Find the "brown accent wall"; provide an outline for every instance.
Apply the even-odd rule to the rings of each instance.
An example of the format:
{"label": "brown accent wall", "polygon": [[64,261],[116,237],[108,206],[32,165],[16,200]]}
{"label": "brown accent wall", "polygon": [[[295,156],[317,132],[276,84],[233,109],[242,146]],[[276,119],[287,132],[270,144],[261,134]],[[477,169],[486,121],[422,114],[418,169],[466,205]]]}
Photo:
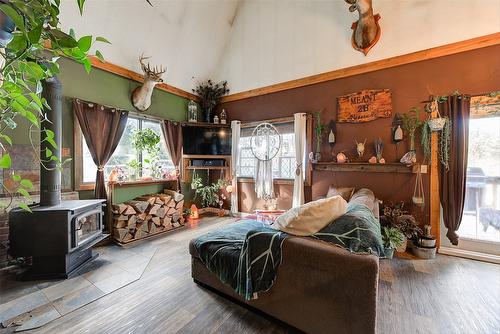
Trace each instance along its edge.
{"label": "brown accent wall", "polygon": [[[366,89],[390,89],[392,93],[393,112],[405,113],[413,106],[423,106],[420,102],[427,99],[430,94],[439,95],[446,95],[456,90],[471,95],[500,90],[500,45],[489,47],[372,72],[261,96],[225,103],[221,107],[226,109],[230,120],[253,121],[288,116],[298,112],[309,112],[322,110],[322,122],[326,123],[337,118],[336,97]],[[411,202],[415,178],[413,174],[399,174],[344,172],[340,173],[326,172],[313,172],[310,198],[315,198],[326,193],[329,185],[367,187],[373,190],[377,197],[387,202],[395,202],[400,201]],[[351,156],[355,156],[354,141],[367,139],[366,159],[374,154],[373,141],[379,137],[384,141],[384,156],[388,162],[397,162],[408,148],[405,141],[397,145],[391,142],[391,117],[360,124],[337,124],[335,152],[344,150]],[[249,183],[239,188],[245,193],[240,195],[243,210],[252,210],[255,206],[247,203],[256,203],[255,195]],[[429,179],[427,174],[424,178],[427,207],[422,211],[413,208],[423,224],[428,222]],[[322,153],[324,160],[331,160],[330,150],[325,137]],[[291,196],[291,186],[281,186],[280,196]],[[287,199],[282,199],[281,203],[292,203]],[[416,145],[421,157],[420,146]]]}

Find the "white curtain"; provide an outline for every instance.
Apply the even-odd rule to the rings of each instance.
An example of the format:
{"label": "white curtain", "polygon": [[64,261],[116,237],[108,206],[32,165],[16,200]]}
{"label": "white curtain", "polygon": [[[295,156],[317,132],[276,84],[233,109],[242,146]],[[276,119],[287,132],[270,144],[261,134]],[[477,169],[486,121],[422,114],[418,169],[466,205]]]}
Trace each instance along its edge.
{"label": "white curtain", "polygon": [[232,137],[232,153],[231,157],[232,175],[232,182],[231,205],[231,213],[237,213],[239,209],[238,206],[238,193],[237,176],[237,172],[239,168],[239,154],[240,149],[239,149],[241,126],[241,121],[231,121]]}
{"label": "white curtain", "polygon": [[295,113],[294,116],[294,133],[296,157],[296,170],[294,182],[293,196],[293,200],[292,204],[294,208],[303,204],[304,204],[304,187],[305,165],[304,167],[305,159],[306,137],[306,120],[307,118],[305,113]]}

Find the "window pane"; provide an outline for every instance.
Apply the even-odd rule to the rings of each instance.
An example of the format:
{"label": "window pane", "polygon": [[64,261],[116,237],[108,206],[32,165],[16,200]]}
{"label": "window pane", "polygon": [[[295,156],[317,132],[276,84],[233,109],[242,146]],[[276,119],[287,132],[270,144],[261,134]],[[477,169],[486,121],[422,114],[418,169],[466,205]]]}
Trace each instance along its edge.
{"label": "window pane", "polygon": [[458,233],[460,236],[489,241],[500,242],[500,150],[500,116],[493,117],[471,118],[469,122],[469,133],[468,164],[466,186],[466,193],[464,209],[462,220]]}
{"label": "window pane", "polygon": [[85,140],[82,135],[83,140],[82,141],[83,151],[82,149],[83,163],[83,182],[86,183],[91,182],[95,182],[96,176],[97,168],[93,160]]}
{"label": "window pane", "polygon": [[[288,123],[277,126],[277,128],[281,135],[281,146],[280,150],[273,160],[273,178],[289,179],[293,179],[295,175],[296,162],[295,161],[295,146],[293,128],[293,123]],[[240,162],[238,174],[239,177],[254,177],[255,173],[256,158],[253,155],[251,151],[251,134],[254,128],[246,128],[242,130],[240,141]]]}
{"label": "window pane", "polygon": [[139,129],[139,119],[128,117],[127,124],[119,143],[115,151],[105,167],[105,172],[106,178],[113,169],[119,167],[123,168],[128,173],[130,173],[129,169],[127,164],[133,160],[137,160],[138,155],[135,149],[132,144],[132,139],[133,133]]}
{"label": "window pane", "polygon": [[158,162],[153,162],[154,158],[147,152],[143,152],[143,175],[147,176],[151,176],[160,177],[165,174],[169,173],[175,169],[169,154],[167,150],[160,123],[154,121],[144,120],[142,126],[143,130],[146,129],[151,129],[156,133],[160,135],[160,141],[158,155]]}

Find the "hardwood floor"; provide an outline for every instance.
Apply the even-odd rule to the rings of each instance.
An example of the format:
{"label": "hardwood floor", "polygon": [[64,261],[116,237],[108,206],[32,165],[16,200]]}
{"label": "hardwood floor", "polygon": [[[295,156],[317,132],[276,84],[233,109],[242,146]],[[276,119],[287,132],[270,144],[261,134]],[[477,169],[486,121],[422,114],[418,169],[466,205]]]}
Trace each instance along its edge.
{"label": "hardwood floor", "polygon": [[[273,320],[233,303],[218,295],[193,283],[190,274],[190,257],[188,251],[188,243],[190,239],[211,229],[227,224],[231,220],[221,221],[216,218],[208,218],[189,229],[180,231],[134,246],[134,251],[155,252],[140,279],[60,318],[31,333],[188,333],[296,333],[297,331]],[[427,261],[407,259],[381,260],[378,318],[378,333],[500,333],[500,266],[491,264],[445,256],[439,256],[434,260]],[[12,328],[3,331],[12,332]]]}

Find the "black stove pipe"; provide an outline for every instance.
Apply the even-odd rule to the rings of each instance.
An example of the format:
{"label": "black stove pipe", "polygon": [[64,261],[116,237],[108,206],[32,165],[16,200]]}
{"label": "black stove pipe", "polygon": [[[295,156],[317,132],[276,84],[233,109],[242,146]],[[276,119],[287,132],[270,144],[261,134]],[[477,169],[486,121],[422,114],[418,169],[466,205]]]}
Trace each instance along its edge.
{"label": "black stove pipe", "polygon": [[[40,156],[42,160],[48,160],[46,157],[47,148],[51,151],[53,156],[57,157],[61,161],[62,124],[62,86],[57,77],[52,77],[42,82],[43,88],[42,95],[46,100],[51,109],[45,108],[46,118],[41,121],[41,135]],[[51,160],[40,165],[40,206],[54,206],[60,204],[61,200],[61,171],[56,161]],[[45,139],[47,135],[44,129],[51,130],[54,134],[54,140],[57,145],[56,149]]]}

